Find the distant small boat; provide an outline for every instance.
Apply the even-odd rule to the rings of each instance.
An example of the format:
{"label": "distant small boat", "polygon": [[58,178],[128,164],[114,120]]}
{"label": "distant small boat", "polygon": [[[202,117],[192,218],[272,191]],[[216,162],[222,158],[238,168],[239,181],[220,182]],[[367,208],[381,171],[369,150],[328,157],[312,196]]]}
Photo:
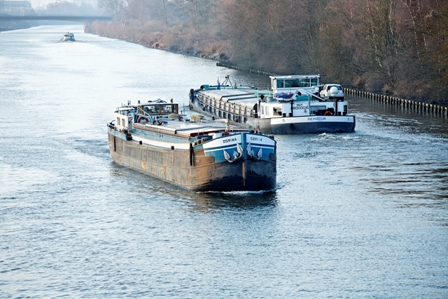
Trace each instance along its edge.
{"label": "distant small boat", "polygon": [[74,34],[69,32],[65,33],[63,37],[62,37],[60,41],[75,41]]}
{"label": "distant small boat", "polygon": [[117,163],[189,190],[198,191],[269,191],[276,189],[276,142],[273,137],[245,129],[234,128],[225,123],[206,121],[203,115],[192,115],[191,120],[185,115],[179,114],[178,104],[159,100],[141,104],[133,105],[129,103],[118,108],[114,113],[114,120],[108,124],[108,136],[110,153],[113,159]]}

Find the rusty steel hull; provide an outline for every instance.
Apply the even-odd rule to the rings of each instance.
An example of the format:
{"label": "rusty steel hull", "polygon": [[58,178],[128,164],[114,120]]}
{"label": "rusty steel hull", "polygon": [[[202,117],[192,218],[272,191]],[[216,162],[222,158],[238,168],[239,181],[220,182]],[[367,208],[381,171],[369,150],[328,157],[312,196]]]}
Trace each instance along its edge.
{"label": "rusty steel hull", "polygon": [[276,189],[276,153],[271,153],[268,161],[261,161],[253,159],[243,159],[230,163],[226,161],[217,163],[213,156],[206,156],[203,149],[193,149],[187,150],[162,148],[140,143],[133,140],[127,140],[126,135],[109,127],[108,140],[111,156],[116,163],[121,165],[144,173],[156,178],[186,189],[196,191],[267,191]]}

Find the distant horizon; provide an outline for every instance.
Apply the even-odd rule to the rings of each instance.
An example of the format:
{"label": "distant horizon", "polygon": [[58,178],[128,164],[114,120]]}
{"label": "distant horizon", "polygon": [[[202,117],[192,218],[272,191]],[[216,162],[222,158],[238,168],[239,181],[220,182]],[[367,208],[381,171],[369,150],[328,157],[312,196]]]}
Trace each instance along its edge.
{"label": "distant horizon", "polygon": [[[24,0],[30,2],[31,5],[33,9],[42,8],[46,8],[47,5],[50,4],[58,2],[55,0]],[[95,7],[97,6],[97,0],[79,0],[75,1],[61,0],[61,2],[69,2],[74,3],[79,5],[80,4],[83,2],[87,3]]]}
{"label": "distant horizon", "polygon": [[47,0],[28,0],[33,8],[34,9],[41,7],[45,7],[49,4],[51,3],[55,3],[55,1]]}

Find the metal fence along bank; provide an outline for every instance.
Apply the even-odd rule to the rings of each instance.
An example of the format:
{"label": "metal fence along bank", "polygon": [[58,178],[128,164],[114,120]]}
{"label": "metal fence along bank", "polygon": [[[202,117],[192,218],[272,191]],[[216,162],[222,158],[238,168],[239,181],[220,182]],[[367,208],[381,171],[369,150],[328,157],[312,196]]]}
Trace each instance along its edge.
{"label": "metal fence along bank", "polygon": [[446,117],[448,116],[448,107],[440,105],[433,104],[416,101],[412,100],[404,99],[397,97],[356,90],[357,89],[344,88],[344,93],[349,94],[384,103],[391,105],[400,106],[407,109],[422,113],[430,113]]}

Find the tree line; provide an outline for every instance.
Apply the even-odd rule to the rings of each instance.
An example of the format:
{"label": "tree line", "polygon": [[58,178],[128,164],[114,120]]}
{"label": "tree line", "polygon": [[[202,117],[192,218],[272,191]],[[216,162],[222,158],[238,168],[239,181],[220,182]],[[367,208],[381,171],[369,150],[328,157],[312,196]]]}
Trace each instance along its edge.
{"label": "tree line", "polygon": [[448,105],[448,1],[444,0],[151,0],[99,0],[99,6],[114,16],[114,23],[90,23],[86,30],[94,33],[128,39],[151,47],[228,61],[241,67],[256,69],[279,74],[301,74],[314,73],[325,74],[325,81],[338,83],[355,88],[429,102]]}

